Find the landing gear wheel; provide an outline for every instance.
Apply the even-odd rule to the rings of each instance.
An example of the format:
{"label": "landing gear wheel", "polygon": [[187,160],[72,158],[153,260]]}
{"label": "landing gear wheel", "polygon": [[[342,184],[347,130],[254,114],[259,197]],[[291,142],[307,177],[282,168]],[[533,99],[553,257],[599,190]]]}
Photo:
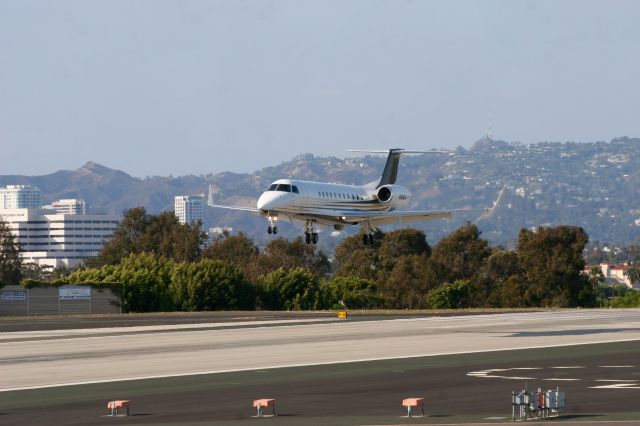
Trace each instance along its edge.
{"label": "landing gear wheel", "polygon": [[305,232],[305,240],[306,244],[310,244],[311,242],[311,234],[309,232]]}
{"label": "landing gear wheel", "polygon": [[278,233],[278,228],[279,227],[275,226],[273,227],[273,231],[272,229],[274,235]]}
{"label": "landing gear wheel", "polygon": [[312,241],[314,245],[318,243],[318,233],[313,233],[312,236]]}
{"label": "landing gear wheel", "polygon": [[272,234],[273,230],[271,226],[269,226],[267,230],[267,232],[268,234]]}

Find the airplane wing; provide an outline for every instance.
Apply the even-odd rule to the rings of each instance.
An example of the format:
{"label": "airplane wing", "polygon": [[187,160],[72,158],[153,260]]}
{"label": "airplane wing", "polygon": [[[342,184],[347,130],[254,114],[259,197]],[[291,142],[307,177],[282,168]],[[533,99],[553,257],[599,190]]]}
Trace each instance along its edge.
{"label": "airplane wing", "polygon": [[258,215],[262,213],[258,208],[245,207],[235,206],[222,205],[212,204],[207,204],[211,207],[232,210],[249,212],[254,214],[258,214]]}
{"label": "airplane wing", "polygon": [[380,212],[359,212],[355,214],[351,212],[343,214],[341,218],[343,221],[352,223],[357,222],[368,221],[374,226],[390,224],[399,224],[420,221],[425,221],[437,219],[450,218],[455,214],[472,213],[482,213],[481,218],[492,213],[499,204],[503,197],[505,190],[504,186],[500,192],[492,207],[483,209],[457,209],[442,211],[402,211]]}
{"label": "airplane wing", "polygon": [[473,212],[478,210],[452,210],[448,211],[405,211],[383,212],[360,212],[356,214],[345,214],[342,217],[345,222],[357,222],[368,221],[374,226],[392,224],[399,224],[439,219],[450,218],[454,213]]}

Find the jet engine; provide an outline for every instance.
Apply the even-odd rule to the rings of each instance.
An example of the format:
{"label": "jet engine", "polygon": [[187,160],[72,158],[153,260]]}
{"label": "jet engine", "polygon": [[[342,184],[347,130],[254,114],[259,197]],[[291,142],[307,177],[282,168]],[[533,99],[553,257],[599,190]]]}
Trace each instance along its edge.
{"label": "jet engine", "polygon": [[402,186],[398,185],[385,185],[378,188],[377,193],[377,198],[381,203],[388,204],[392,207],[399,207],[404,205],[410,200],[411,194],[407,189]]}

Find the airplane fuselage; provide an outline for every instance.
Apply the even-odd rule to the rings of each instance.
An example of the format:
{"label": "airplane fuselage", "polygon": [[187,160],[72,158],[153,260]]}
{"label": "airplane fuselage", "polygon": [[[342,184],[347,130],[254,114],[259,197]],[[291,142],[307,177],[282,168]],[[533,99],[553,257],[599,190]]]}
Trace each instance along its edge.
{"label": "airplane fuselage", "polygon": [[359,213],[368,212],[389,212],[408,203],[411,195],[407,189],[399,185],[387,185],[380,188],[306,181],[287,179],[281,179],[274,182],[258,199],[257,208],[265,215],[273,218],[283,215],[292,218],[307,218],[322,224],[357,223]]}

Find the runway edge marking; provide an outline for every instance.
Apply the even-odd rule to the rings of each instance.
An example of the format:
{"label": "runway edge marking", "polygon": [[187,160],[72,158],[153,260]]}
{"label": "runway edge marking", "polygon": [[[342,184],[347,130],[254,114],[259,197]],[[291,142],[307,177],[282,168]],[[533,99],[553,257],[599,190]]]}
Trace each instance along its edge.
{"label": "runway edge marking", "polygon": [[333,365],[366,362],[385,361],[389,360],[422,358],[451,355],[456,355],[480,353],[499,352],[518,350],[540,349],[589,345],[640,341],[640,338],[632,338],[628,339],[608,340],[584,343],[584,342],[577,343],[531,346],[515,348],[492,349],[469,351],[448,352],[442,353],[370,358],[323,362],[293,364],[232,369],[169,374],[119,378],[67,383],[62,383],[24,387],[0,389],[0,393],[18,391],[43,389],[59,387],[74,386],[111,383],[129,381],[147,380],[182,377],[241,372],[249,371],[270,370],[288,368],[307,367],[323,365]]}

